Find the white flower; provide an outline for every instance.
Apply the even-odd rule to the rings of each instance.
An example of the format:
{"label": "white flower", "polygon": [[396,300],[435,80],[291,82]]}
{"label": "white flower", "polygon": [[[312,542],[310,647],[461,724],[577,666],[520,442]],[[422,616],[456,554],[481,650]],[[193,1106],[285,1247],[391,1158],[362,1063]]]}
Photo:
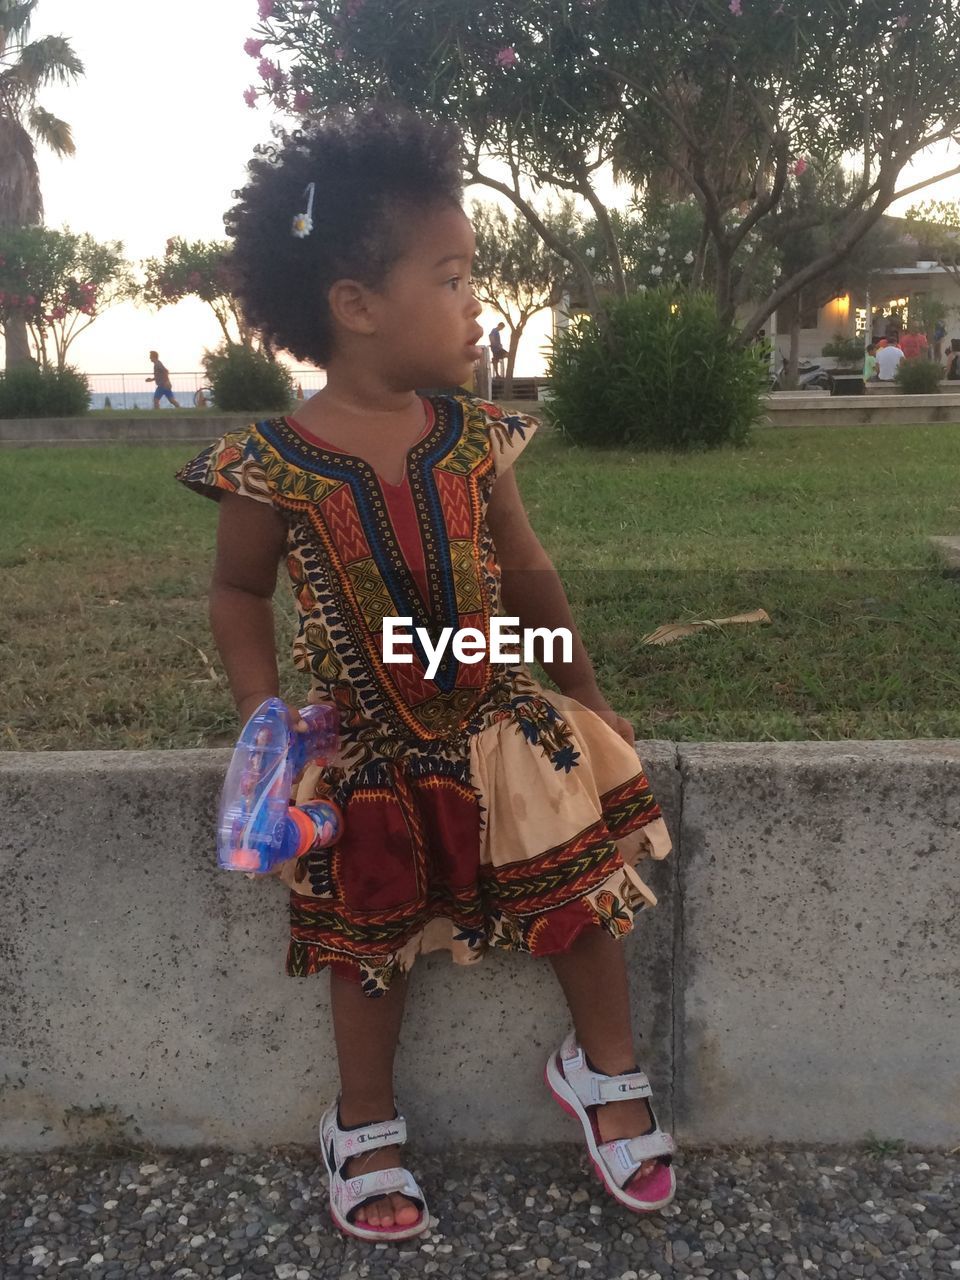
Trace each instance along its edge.
{"label": "white flower", "polygon": [[744,246],[745,252],[752,254],[754,251],[753,245],[747,242]]}
{"label": "white flower", "polygon": [[654,276],[658,277],[662,274],[663,268],[661,265],[657,264],[650,267],[650,274]]}
{"label": "white flower", "polygon": [[693,251],[688,251],[684,258],[684,262],[689,265],[693,264],[694,260],[694,255]]}
{"label": "white flower", "polygon": [[596,249],[592,246],[588,246],[584,251],[584,256],[590,259],[594,259],[596,255]]}
{"label": "white flower", "polygon": [[659,245],[657,251],[658,254],[661,258],[665,256],[666,250],[663,245]]}
{"label": "white flower", "polygon": [[305,238],[312,232],[313,228],[312,218],[306,213],[302,213],[294,216],[292,226],[292,234],[298,238]]}

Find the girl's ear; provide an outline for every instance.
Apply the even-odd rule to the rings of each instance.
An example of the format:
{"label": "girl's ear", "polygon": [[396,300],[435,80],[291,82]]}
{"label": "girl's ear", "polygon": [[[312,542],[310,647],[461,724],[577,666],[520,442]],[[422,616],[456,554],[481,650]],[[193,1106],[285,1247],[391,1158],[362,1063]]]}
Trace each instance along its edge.
{"label": "girl's ear", "polygon": [[343,279],[335,282],[328,291],[328,302],[332,317],[336,324],[349,332],[369,336],[375,331],[375,323],[371,308],[372,295],[368,288],[355,280]]}

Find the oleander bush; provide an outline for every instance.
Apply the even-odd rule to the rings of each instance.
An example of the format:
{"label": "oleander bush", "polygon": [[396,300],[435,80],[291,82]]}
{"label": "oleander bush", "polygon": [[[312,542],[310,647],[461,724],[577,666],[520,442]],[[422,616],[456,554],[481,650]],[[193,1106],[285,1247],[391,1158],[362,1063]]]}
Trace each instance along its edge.
{"label": "oleander bush", "polygon": [[233,343],[223,345],[215,351],[205,353],[202,362],[213,391],[216,407],[225,411],[281,413],[289,411],[294,401],[292,380],[289,370],[266,352]]}
{"label": "oleander bush", "polygon": [[545,407],[547,415],[565,436],[579,444],[614,447],[627,446],[645,450],[693,451],[745,444],[761,412],[760,397],[769,376],[761,351],[736,345],[733,332],[719,317],[712,295],[655,288],[605,305],[605,325],[592,316],[581,317],[556,335],[548,361],[553,396]]}
{"label": "oleander bush", "polygon": [[895,375],[895,380],[904,394],[932,394],[938,392],[942,372],[940,363],[924,359],[914,358],[901,360]]}
{"label": "oleander bush", "polygon": [[63,417],[73,417],[86,414],[90,404],[90,391],[87,377],[69,365],[61,370],[50,368],[46,369],[30,364],[0,372],[0,419]]}

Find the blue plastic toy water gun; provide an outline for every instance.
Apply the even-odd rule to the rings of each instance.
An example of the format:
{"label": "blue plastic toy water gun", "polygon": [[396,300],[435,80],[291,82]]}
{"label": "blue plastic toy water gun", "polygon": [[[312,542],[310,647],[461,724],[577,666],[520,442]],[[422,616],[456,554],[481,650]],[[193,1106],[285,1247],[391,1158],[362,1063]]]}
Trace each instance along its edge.
{"label": "blue plastic toy water gun", "polygon": [[299,807],[289,803],[294,779],[307,763],[328,763],[339,747],[339,717],[336,708],[327,704],[306,707],[298,713],[307,726],[306,730],[294,730],[286,704],[279,698],[269,698],[258,707],[245,726],[237,742],[222,791],[218,821],[217,856],[220,868],[267,875],[277,864],[316,849],[335,844],[341,835],[343,822],[339,807],[321,797]]}

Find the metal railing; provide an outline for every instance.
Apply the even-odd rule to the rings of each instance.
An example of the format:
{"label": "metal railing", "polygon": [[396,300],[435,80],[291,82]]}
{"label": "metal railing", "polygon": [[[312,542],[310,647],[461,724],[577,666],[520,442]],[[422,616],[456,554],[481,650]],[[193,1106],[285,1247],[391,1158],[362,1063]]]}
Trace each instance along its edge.
{"label": "metal railing", "polygon": [[[110,408],[120,410],[149,409],[153,406],[154,382],[147,382],[148,372],[127,372],[87,374],[91,392],[91,409]],[[199,402],[200,393],[204,392],[203,400],[208,400],[209,381],[204,371],[170,371],[172,392],[183,407],[203,407]],[[290,369],[298,399],[308,396],[325,385],[325,374],[315,369]]]}

